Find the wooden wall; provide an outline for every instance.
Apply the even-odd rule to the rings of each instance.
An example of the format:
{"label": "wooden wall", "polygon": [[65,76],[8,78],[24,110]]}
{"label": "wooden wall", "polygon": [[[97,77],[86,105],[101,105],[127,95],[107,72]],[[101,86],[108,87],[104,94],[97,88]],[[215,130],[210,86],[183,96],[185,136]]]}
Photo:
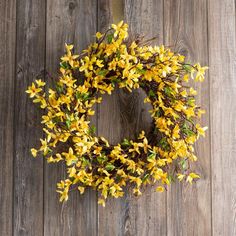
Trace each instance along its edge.
{"label": "wooden wall", "polygon": [[[236,117],[236,66],[236,32],[235,13],[236,5],[235,0],[84,0],[0,0],[0,177],[0,235],[31,236],[77,236],[91,236],[95,235],[106,236],[126,235],[139,236],[177,236],[182,235],[208,236],[212,235],[231,236],[236,235]],[[97,194],[93,191],[87,191],[82,197],[76,192],[72,193],[69,201],[63,205],[58,202],[58,195],[55,191],[56,184],[66,172],[62,165],[49,165],[42,159],[32,159],[28,149],[37,144],[41,134],[39,122],[41,114],[27,97],[24,91],[38,73],[46,69],[52,74],[57,74],[59,58],[63,54],[65,42],[74,43],[77,50],[81,50],[93,41],[96,31],[105,29],[109,24],[123,19],[129,23],[132,34],[141,33],[148,37],[159,36],[155,43],[172,46],[193,61],[198,61],[210,67],[206,81],[196,88],[200,91],[198,103],[208,111],[201,122],[209,127],[205,140],[200,140],[196,146],[196,152],[200,159],[196,167],[202,178],[194,185],[176,184],[171,186],[166,193],[156,193],[151,189],[147,190],[144,195],[139,198],[130,197],[128,193],[121,199],[108,201],[106,208],[97,205]],[[114,144],[125,137],[133,138],[142,129],[149,129],[150,120],[147,107],[143,105],[143,93],[139,91],[129,93],[119,90],[111,96],[105,96],[103,104],[96,108],[96,116],[93,121],[97,126],[98,134],[106,136]]]}

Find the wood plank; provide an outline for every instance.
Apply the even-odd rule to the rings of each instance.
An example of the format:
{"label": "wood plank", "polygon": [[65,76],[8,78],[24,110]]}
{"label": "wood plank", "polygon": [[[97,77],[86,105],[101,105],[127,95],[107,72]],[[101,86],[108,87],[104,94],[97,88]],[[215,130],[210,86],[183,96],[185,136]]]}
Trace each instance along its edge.
{"label": "wood plank", "polygon": [[[109,199],[105,208],[99,206],[98,229],[99,235],[165,235],[166,229],[165,194],[161,195],[155,194],[150,188],[140,198],[136,198],[131,194],[127,192],[123,199]],[[134,91],[131,93],[116,89],[111,96],[104,96],[102,104],[99,108],[98,127],[98,131],[99,135],[105,136],[110,142],[114,144],[121,141],[124,137],[133,139],[142,129],[147,130],[150,128],[151,119],[147,110],[151,108],[143,104],[144,92],[139,90]],[[158,34],[159,38],[158,43],[162,43],[162,31],[163,27],[162,16],[162,1],[120,1],[119,4],[124,6],[124,12],[118,12],[121,7],[111,1],[100,1],[99,8],[99,30],[106,29],[113,21],[116,23],[124,18],[130,24],[133,34],[140,33],[147,34],[147,38]]]}
{"label": "wood plank", "polygon": [[14,235],[43,235],[43,159],[33,159],[29,150],[38,144],[40,135],[40,114],[39,109],[34,106],[32,102],[25,93],[27,87],[38,73],[44,69],[45,61],[45,1],[39,1],[25,0],[17,4],[17,52],[16,56],[17,70],[15,85],[15,104],[14,109],[15,115],[14,122],[14,141],[15,145],[14,168]]}
{"label": "wood plank", "polygon": [[[115,142],[119,141],[120,133],[120,116],[116,117],[118,113],[117,110],[119,108],[117,104],[118,94],[115,90],[112,95],[113,96],[105,95],[104,94],[102,104],[98,106],[98,110],[97,131],[99,136],[104,136],[110,142],[116,143]],[[108,236],[109,235],[119,235],[120,229],[120,225],[123,220],[124,214],[124,209],[120,201],[118,199],[119,205],[115,204],[117,202],[111,201],[107,202],[106,207],[98,206],[98,235]],[[98,31],[103,32],[109,27],[113,20],[112,11],[112,0],[102,0],[98,2]],[[116,18],[117,16],[117,21],[119,21],[119,13],[117,10]]]}
{"label": "wood plank", "polygon": [[13,158],[14,154],[13,149],[13,137],[14,107],[14,88],[15,66],[15,39],[16,29],[15,18],[16,4],[15,0],[11,0],[7,1],[1,1],[0,4],[0,72],[1,77],[0,82],[0,111],[0,119],[1,123],[0,130],[0,183],[0,213],[1,211],[0,220],[0,235],[12,235],[12,229],[13,221],[12,223],[13,209],[12,199],[13,193]]}
{"label": "wood plank", "polygon": [[[156,193],[154,188],[148,186],[141,197],[137,199],[131,198],[129,200],[129,219],[130,223],[129,235],[166,235],[166,193]],[[154,0],[143,1],[135,1],[125,0],[125,20],[129,23],[131,32],[134,36],[136,34],[145,35],[146,39],[156,37],[158,38],[151,43],[154,45],[159,45],[163,44],[163,0],[153,1]],[[143,117],[141,122],[132,127],[129,131],[130,136],[134,130],[141,130],[144,125],[150,128],[151,118],[148,110],[152,108],[143,103],[144,93],[137,92],[132,98],[135,104],[136,110],[126,116],[130,116],[135,121],[142,113]],[[125,109],[128,109],[128,104],[127,102]]]}
{"label": "wood plank", "polygon": [[[64,46],[66,42],[71,43],[75,45],[75,50],[81,50],[86,48],[88,44],[94,40],[94,36],[96,32],[97,10],[97,6],[96,1],[82,1],[47,0],[47,37],[46,41],[47,45],[46,50],[46,68],[49,73],[56,76],[58,71],[60,58],[64,53]],[[44,235],[96,235],[97,229],[97,202],[96,193],[92,191],[87,191],[84,195],[80,196],[79,192],[75,191],[70,194],[68,202],[61,204],[59,202],[59,196],[56,192],[56,183],[65,178],[65,169],[60,162],[57,166],[45,163],[45,173],[44,177],[45,181],[44,206]]]}
{"label": "wood plank", "polygon": [[[193,165],[196,171],[201,174],[201,178],[197,183],[191,186],[184,184],[173,184],[167,194],[167,211],[168,219],[167,227],[168,235],[211,235],[211,191],[210,146],[210,136],[208,131],[206,137],[207,138],[199,140],[196,146],[196,153],[199,158],[198,163]],[[164,20],[165,24],[164,29],[165,37],[165,45],[172,45],[174,49],[182,54],[186,55],[189,60],[195,62],[199,62],[204,65],[208,65],[207,12],[207,1],[205,0],[196,1],[192,0],[168,0],[164,2]],[[209,86],[210,82],[208,77],[205,82],[201,84],[194,84],[194,86],[199,91],[197,103],[207,110],[207,113],[201,121],[204,125],[209,126],[210,97],[209,92]]]}
{"label": "wood plank", "polygon": [[[119,91],[115,90],[111,96],[104,94],[102,104],[98,106],[98,124],[97,128],[99,137],[100,135],[108,139],[110,143],[114,144],[120,141],[122,137],[121,112],[120,99],[119,95]],[[115,235],[124,235],[125,227],[125,217],[127,210],[127,206],[126,202],[123,197],[123,199],[109,199],[106,204],[105,208],[99,205],[98,208],[98,235],[106,236]],[[102,0],[98,2],[98,31],[104,32],[110,25],[114,20],[114,24],[120,21],[123,17],[123,9],[119,6],[123,3],[120,0],[114,8],[114,2],[111,0]],[[122,11],[118,11],[119,8]]]}
{"label": "wood plank", "polygon": [[235,62],[236,54],[236,42],[235,35],[236,31],[235,18],[235,1],[231,0],[222,1],[218,0],[209,0],[208,12],[209,30],[209,46],[210,72],[211,118],[211,134],[212,156],[212,213],[213,235],[236,235],[236,184],[236,164],[235,160],[236,150],[235,151],[236,141],[235,137],[236,127],[235,119],[236,111],[235,99],[236,97],[236,78],[235,80],[236,68]]}

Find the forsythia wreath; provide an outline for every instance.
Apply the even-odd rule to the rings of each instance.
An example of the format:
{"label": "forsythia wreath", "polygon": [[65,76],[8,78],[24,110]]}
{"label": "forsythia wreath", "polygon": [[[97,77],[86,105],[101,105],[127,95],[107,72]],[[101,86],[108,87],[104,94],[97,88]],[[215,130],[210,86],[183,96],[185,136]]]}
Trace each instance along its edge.
{"label": "forsythia wreath", "polygon": [[[200,135],[204,135],[205,127],[201,127],[197,120],[204,112],[195,103],[195,97],[197,93],[193,88],[186,85],[191,77],[196,81],[203,81],[206,67],[202,67],[198,64],[193,65],[186,62],[184,56],[173,52],[163,46],[148,46],[148,40],[138,37],[132,41],[128,37],[128,25],[122,22],[113,25],[104,34],[96,32],[96,42],[92,44],[78,56],[72,53],[73,45],[66,45],[66,54],[61,58],[60,69],[60,75],[51,88],[45,87],[45,83],[40,79],[36,80],[27,90],[34,103],[39,103],[45,113],[42,117],[43,128],[45,139],[40,139],[42,145],[37,149],[31,148],[32,156],[44,155],[49,163],[64,162],[67,168],[67,177],[58,184],[58,191],[61,195],[60,201],[67,200],[69,191],[73,189],[79,190],[81,194],[89,187],[97,190],[100,196],[98,202],[104,206],[108,195],[116,198],[124,196],[124,186],[129,185],[133,190],[133,194],[141,195],[142,186],[157,183],[156,190],[161,192],[175,179],[191,182],[200,176],[190,170],[190,162],[196,161],[193,145]],[[125,88],[130,91],[139,88],[143,89],[147,95],[143,102],[152,104],[150,112],[153,119],[153,129],[146,135],[143,130],[135,141],[126,139],[116,145],[112,145],[103,137],[97,137],[93,129],[89,124],[89,117],[94,115],[93,105],[102,101],[101,93],[111,94],[115,87]]]}

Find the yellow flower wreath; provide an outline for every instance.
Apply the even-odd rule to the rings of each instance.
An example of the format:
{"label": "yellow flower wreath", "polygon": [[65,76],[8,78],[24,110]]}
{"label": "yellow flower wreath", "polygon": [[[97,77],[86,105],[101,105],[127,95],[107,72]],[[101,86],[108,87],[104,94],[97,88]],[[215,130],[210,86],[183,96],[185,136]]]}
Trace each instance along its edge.
{"label": "yellow flower wreath", "polygon": [[[96,35],[96,42],[91,45],[79,55],[73,55],[73,45],[66,45],[66,54],[61,58],[60,69],[60,77],[54,82],[54,87],[43,89],[46,83],[39,79],[34,82],[27,90],[34,103],[39,103],[45,113],[42,117],[43,128],[46,138],[41,140],[41,147],[37,150],[32,147],[31,152],[34,157],[41,153],[46,157],[47,161],[52,163],[62,161],[67,165],[67,178],[58,183],[58,191],[61,195],[60,201],[68,200],[68,192],[72,189],[78,189],[81,195],[88,186],[99,191],[100,195],[98,202],[104,206],[108,195],[116,198],[124,196],[124,188],[128,183],[135,195],[140,195],[143,185],[157,183],[156,190],[161,192],[175,179],[191,182],[200,176],[190,171],[189,162],[198,160],[194,153],[193,145],[200,135],[204,135],[206,127],[202,128],[196,121],[204,112],[195,103],[196,90],[186,85],[191,77],[196,81],[203,81],[206,67],[202,67],[198,64],[193,65],[185,62],[185,56],[173,52],[163,46],[150,46],[143,39],[137,38],[132,41],[128,38],[128,25],[122,21],[116,25],[112,24],[110,28],[103,34],[99,32]],[[102,101],[101,94],[107,93],[111,94],[116,86],[120,88],[125,88],[131,92],[134,89],[141,88],[147,93],[144,102],[152,105],[150,112],[153,119],[153,130],[146,136],[143,130],[136,140],[125,140],[120,144],[112,145],[103,137],[96,137],[94,130],[89,124],[89,116],[94,115],[93,105]]]}

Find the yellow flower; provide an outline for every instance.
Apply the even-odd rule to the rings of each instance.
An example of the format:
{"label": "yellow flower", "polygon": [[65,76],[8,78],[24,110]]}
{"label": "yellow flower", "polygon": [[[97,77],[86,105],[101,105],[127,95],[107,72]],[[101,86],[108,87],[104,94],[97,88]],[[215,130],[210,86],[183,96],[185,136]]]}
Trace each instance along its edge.
{"label": "yellow flower", "polygon": [[101,154],[102,147],[96,146],[93,152],[94,154],[99,155]]}
{"label": "yellow flower", "polygon": [[200,82],[204,81],[205,71],[209,68],[207,67],[201,67],[199,63],[198,63],[194,65],[196,67],[197,71],[197,73],[195,79],[196,81],[200,81]]}
{"label": "yellow flower", "polygon": [[43,153],[45,156],[48,152],[48,147],[47,140],[40,139],[41,143],[40,151],[43,151]]}
{"label": "yellow flower", "polygon": [[191,87],[189,91],[190,93],[190,95],[196,95],[197,93],[198,92]]}
{"label": "yellow flower", "polygon": [[197,116],[200,118],[202,114],[205,114],[205,110],[199,109],[197,112]]}
{"label": "yellow flower", "polygon": [[136,196],[142,195],[142,194],[139,188],[134,188],[133,190],[133,194],[138,195]]}
{"label": "yellow flower", "polygon": [[176,125],[175,126],[173,130],[172,136],[174,139],[178,139],[180,137],[179,133],[180,129],[178,124]]}
{"label": "yellow flower", "polygon": [[184,179],[185,175],[183,174],[178,173],[177,176],[180,182],[181,181]]}
{"label": "yellow flower", "polygon": [[47,83],[43,82],[40,78],[39,80],[35,80],[35,81],[39,87],[42,87]]}
{"label": "yellow flower", "polygon": [[139,148],[144,146],[143,145],[142,143],[138,143],[131,141],[131,143],[133,146],[133,148],[131,148],[130,147],[129,152],[138,152],[136,153],[140,154],[140,152]]}
{"label": "yellow flower", "polygon": [[74,177],[76,173],[77,172],[75,167],[73,165],[70,169],[69,167],[68,170],[69,177]]}
{"label": "yellow flower", "polygon": [[190,182],[188,183],[192,184],[192,181],[197,178],[200,178],[200,176],[192,172],[192,173],[189,174],[186,180],[186,182]]}
{"label": "yellow flower", "polygon": [[105,207],[105,200],[103,198],[99,198],[98,200],[98,204],[103,205],[101,206]]}
{"label": "yellow flower", "polygon": [[76,162],[78,159],[74,154],[73,150],[70,146],[69,151],[68,153],[63,152],[62,155],[64,155],[66,159],[66,163],[68,167],[69,166]]}
{"label": "yellow flower", "polygon": [[198,135],[201,135],[205,137],[205,131],[209,128],[207,127],[201,127],[200,124],[196,124],[196,128],[198,132]]}
{"label": "yellow flower", "polygon": [[156,189],[157,192],[164,192],[165,188],[162,186],[158,186]]}
{"label": "yellow flower", "polygon": [[41,88],[37,88],[33,82],[32,85],[28,87],[28,90],[25,90],[27,91],[25,92],[30,94],[30,98],[31,98],[35,97],[38,93],[42,91],[42,89]]}
{"label": "yellow flower", "polygon": [[74,46],[66,43],[65,43],[65,47],[68,53],[69,52],[73,49]]}
{"label": "yellow flower", "polygon": [[102,37],[104,37],[102,36],[104,35],[99,32],[96,33],[96,38],[99,39]]}
{"label": "yellow flower", "polygon": [[96,60],[96,65],[100,68],[104,67],[104,65],[102,63],[104,62],[101,60]]}
{"label": "yellow flower", "polygon": [[85,188],[81,186],[79,186],[78,189],[80,192],[80,194],[83,194],[85,190]]}
{"label": "yellow flower", "polygon": [[33,157],[36,157],[37,156],[37,152],[39,151],[35,150],[37,149],[31,148],[31,153]]}
{"label": "yellow flower", "polygon": [[128,26],[126,23],[125,25],[123,21],[120,21],[117,25],[113,24],[111,25],[114,30],[115,30],[114,35],[114,37],[117,37],[118,34],[120,34],[120,36],[123,40],[124,39],[128,36],[127,30]]}

